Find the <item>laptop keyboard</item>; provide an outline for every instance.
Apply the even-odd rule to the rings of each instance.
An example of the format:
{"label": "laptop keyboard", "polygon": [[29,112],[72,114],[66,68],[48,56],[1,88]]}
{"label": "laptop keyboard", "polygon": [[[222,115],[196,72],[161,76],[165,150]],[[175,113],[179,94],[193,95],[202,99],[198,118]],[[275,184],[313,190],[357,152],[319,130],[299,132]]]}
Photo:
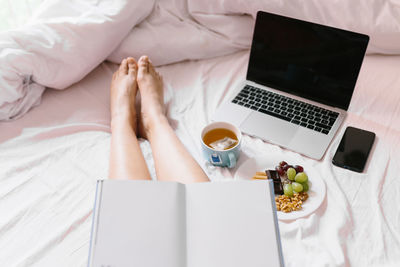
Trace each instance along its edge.
{"label": "laptop keyboard", "polygon": [[231,102],[275,117],[289,122],[324,134],[328,134],[331,128],[335,122],[339,114],[339,113],[328,110],[300,101],[255,87],[248,85],[247,84]]}

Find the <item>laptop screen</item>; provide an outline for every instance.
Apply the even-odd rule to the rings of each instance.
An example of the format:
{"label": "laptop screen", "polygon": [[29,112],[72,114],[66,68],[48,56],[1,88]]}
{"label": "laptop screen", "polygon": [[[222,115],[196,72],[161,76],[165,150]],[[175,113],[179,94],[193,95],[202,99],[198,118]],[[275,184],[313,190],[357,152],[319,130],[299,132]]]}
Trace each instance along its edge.
{"label": "laptop screen", "polygon": [[365,53],[369,39],[367,35],[352,32],[344,30],[259,11],[254,31],[247,75],[247,80],[318,102],[347,110],[350,103],[353,92]]}

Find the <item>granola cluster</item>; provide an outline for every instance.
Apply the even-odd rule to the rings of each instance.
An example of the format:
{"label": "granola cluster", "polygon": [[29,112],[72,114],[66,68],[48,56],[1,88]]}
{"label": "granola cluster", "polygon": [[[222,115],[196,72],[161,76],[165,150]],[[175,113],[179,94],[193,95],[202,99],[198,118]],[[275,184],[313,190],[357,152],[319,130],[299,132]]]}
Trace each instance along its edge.
{"label": "granola cluster", "polygon": [[280,195],[275,197],[276,206],[278,211],[281,211],[287,213],[293,211],[297,211],[302,209],[302,203],[307,200],[308,196],[307,192],[303,192],[299,193],[296,193],[292,196],[291,197],[284,195]]}

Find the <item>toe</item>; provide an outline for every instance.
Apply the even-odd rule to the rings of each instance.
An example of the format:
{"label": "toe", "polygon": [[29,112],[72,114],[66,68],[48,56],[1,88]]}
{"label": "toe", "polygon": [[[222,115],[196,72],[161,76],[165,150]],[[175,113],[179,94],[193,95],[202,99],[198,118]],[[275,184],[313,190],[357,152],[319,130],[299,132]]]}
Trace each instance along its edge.
{"label": "toe", "polygon": [[129,57],[125,60],[127,60],[128,65],[131,64],[137,64],[136,60],[132,57]]}
{"label": "toe", "polygon": [[153,65],[150,61],[149,59],[148,61],[148,69],[150,73],[155,74],[157,73]]}
{"label": "toe", "polygon": [[131,75],[136,75],[137,71],[137,64],[134,58],[130,57],[128,58],[127,59],[128,69],[128,73]]}
{"label": "toe", "polygon": [[128,74],[128,66],[127,59],[123,59],[119,68],[119,73],[122,74]]}
{"label": "toe", "polygon": [[149,61],[147,56],[141,56],[139,60],[139,71],[142,71],[144,73],[148,73],[149,71]]}
{"label": "toe", "polygon": [[139,62],[140,61],[148,62],[149,59],[147,55],[143,55],[139,58]]}

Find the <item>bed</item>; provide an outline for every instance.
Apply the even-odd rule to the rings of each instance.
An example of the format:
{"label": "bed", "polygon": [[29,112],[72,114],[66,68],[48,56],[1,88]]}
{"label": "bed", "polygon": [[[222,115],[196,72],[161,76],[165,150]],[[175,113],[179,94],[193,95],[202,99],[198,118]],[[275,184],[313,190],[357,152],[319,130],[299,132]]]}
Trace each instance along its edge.
{"label": "bed", "polygon": [[[118,61],[128,53],[136,57],[142,54],[148,54],[164,78],[168,118],[179,138],[213,181],[234,179],[236,171],[247,159],[264,155],[272,155],[280,160],[289,159],[314,168],[326,185],[327,193],[320,207],[310,215],[296,220],[279,222],[285,266],[399,266],[400,236],[400,136],[400,37],[399,4],[395,1],[359,1],[365,20],[358,19],[354,1],[341,1],[324,5],[311,0],[302,6],[298,0],[290,4],[278,1],[250,1],[246,4],[239,1],[158,1],[141,8],[143,15],[119,33],[121,41],[104,45],[108,50],[100,57],[103,47],[91,55],[96,60],[88,60],[75,71],[67,64],[61,66],[55,75],[51,65],[46,69],[51,77],[51,83],[41,77],[42,73],[31,72],[29,85],[40,87],[33,102],[20,101],[13,106],[23,103],[12,117],[4,117],[0,129],[0,266],[86,266],[89,248],[92,213],[96,180],[107,179],[110,141],[109,85]],[[202,157],[199,136],[202,128],[211,121],[212,116],[220,104],[231,96],[233,87],[245,78],[254,16],[257,9],[305,18],[355,30],[363,30],[371,36],[372,41],[362,67],[346,119],[321,161],[316,161],[256,138],[244,135],[241,156],[236,168],[231,169],[212,167]],[[356,173],[333,166],[331,161],[344,130],[349,125],[373,131],[377,137],[364,172]],[[141,140],[140,144],[153,178],[155,179],[151,150],[147,141]],[[183,37],[175,33],[181,31],[196,35],[190,40],[187,51],[176,52],[182,47],[175,47]],[[48,2],[37,1],[39,13],[35,18],[43,20],[47,11],[58,4],[55,0],[50,8]],[[149,30],[166,29],[161,37],[174,36],[169,39],[150,39],[146,34]],[[344,20],[330,16],[329,10],[336,8]],[[1,58],[0,73],[12,59]],[[121,10],[127,11],[124,1],[113,1],[120,4]],[[139,36],[141,41],[132,48],[132,41]],[[58,79],[60,71],[64,71],[64,78]],[[65,1],[70,8],[74,1]],[[115,17],[129,17],[127,13]],[[35,61],[33,67],[42,67]],[[10,33],[5,30],[0,37]],[[19,70],[16,62],[12,68]],[[52,59],[58,62],[66,58]],[[131,12],[139,9],[136,5]],[[169,51],[173,56],[164,55]],[[232,22],[229,26],[222,22]],[[375,12],[368,13],[371,7]]]}

